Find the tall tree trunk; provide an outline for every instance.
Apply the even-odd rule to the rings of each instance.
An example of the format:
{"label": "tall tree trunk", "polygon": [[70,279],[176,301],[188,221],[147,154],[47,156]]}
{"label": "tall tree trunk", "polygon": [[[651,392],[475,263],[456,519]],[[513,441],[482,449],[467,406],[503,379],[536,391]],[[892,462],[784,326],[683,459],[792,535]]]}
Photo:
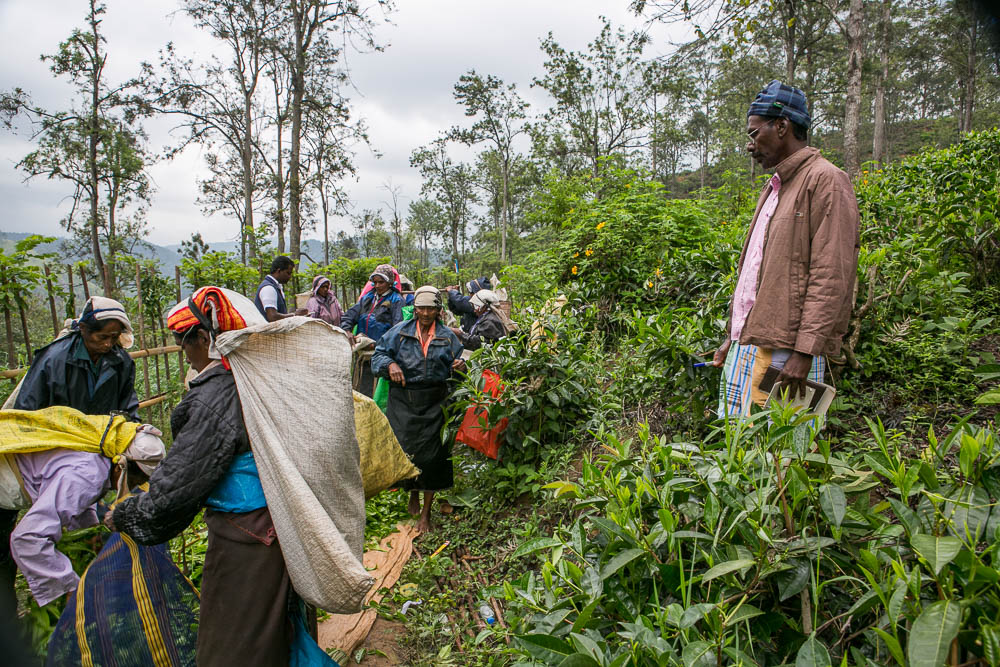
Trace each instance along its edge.
{"label": "tall tree trunk", "polygon": [[976,53],[978,45],[978,18],[970,6],[968,13],[969,26],[967,31],[968,39],[967,64],[965,73],[964,108],[962,108],[964,132],[972,132],[973,113],[975,105],[976,87]]}
{"label": "tall tree trunk", "polygon": [[844,125],[844,158],[847,174],[853,179],[860,170],[859,132],[860,122],[863,46],[863,0],[850,0],[850,6],[847,27],[848,55],[847,84]]}
{"label": "tall tree trunk", "polygon": [[90,0],[90,10],[89,19],[93,40],[93,56],[91,74],[91,104],[88,134],[88,164],[90,175],[90,181],[88,185],[90,197],[90,215],[91,247],[97,273],[104,278],[104,291],[106,295],[113,295],[110,272],[106,271],[100,245],[99,230],[99,190],[97,156],[100,129],[99,116],[101,73],[104,63],[100,55],[100,37],[98,31],[99,21],[97,17],[96,0]]}
{"label": "tall tree trunk", "polygon": [[289,168],[289,202],[290,206],[289,227],[289,251],[292,259],[297,265],[299,260],[301,236],[301,194],[300,161],[302,126],[302,105],[305,89],[305,73],[306,61],[304,47],[304,32],[307,19],[308,7],[298,0],[291,0],[294,25],[294,63],[291,69],[292,100],[291,105],[291,146]]}
{"label": "tall tree trunk", "polygon": [[892,0],[883,0],[881,18],[879,26],[880,58],[880,67],[877,73],[874,107],[873,145],[872,158],[874,162],[881,164],[886,158],[885,88],[888,77],[888,72],[890,41],[891,13]]}
{"label": "tall tree trunk", "polygon": [[509,156],[505,158],[503,168],[503,180],[502,215],[502,224],[500,244],[500,258],[501,264],[505,263],[507,258],[507,239],[509,224],[509,213],[508,209],[510,160]]}
{"label": "tall tree trunk", "polygon": [[796,0],[784,0],[782,16],[784,23],[782,27],[785,56],[785,73],[787,85],[794,85],[796,65],[796,54],[795,50],[796,36]]}
{"label": "tall tree trunk", "polygon": [[247,266],[247,254],[252,263],[256,260],[256,246],[255,229],[253,215],[253,197],[254,185],[252,157],[253,146],[252,113],[252,100],[253,90],[244,92],[244,123],[243,144],[241,152],[243,174],[244,196],[244,226],[242,232],[242,263]]}
{"label": "tall tree trunk", "polygon": [[285,252],[286,211],[285,206],[285,183],[283,163],[283,116],[279,106],[277,128],[277,166],[276,170],[277,180],[275,185],[276,195],[276,203],[277,251],[280,255]]}

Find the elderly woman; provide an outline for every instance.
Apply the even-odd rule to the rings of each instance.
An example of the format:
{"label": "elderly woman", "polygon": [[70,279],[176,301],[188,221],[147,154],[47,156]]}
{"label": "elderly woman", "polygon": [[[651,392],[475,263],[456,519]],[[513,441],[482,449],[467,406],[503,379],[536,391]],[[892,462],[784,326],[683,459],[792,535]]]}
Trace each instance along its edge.
{"label": "elderly woman", "polygon": [[[105,415],[114,412],[124,413],[131,420],[138,421],[138,400],[135,390],[135,364],[125,349],[133,344],[132,326],[122,304],[114,300],[95,296],[88,300],[79,319],[68,322],[68,333],[36,352],[31,366],[20,387],[13,408],[21,410],[36,410],[53,406],[67,406],[89,415]],[[109,488],[110,459],[100,454],[63,449],[16,455],[17,464],[32,505],[10,535],[9,548],[39,607],[76,590],[79,580],[69,559],[55,548],[65,529],[74,530],[98,524],[95,504]]]}
{"label": "elderly woman", "polygon": [[[356,324],[358,334],[366,336],[377,343],[388,330],[403,320],[403,311],[404,299],[394,285],[396,280],[397,272],[390,264],[378,265],[369,278],[373,289],[362,294],[357,303],[342,316],[341,328],[348,333],[351,346],[355,344],[353,330]],[[369,397],[373,397],[375,384],[369,361],[363,358],[356,386],[360,392]]]}
{"label": "elderly woman", "polygon": [[[214,349],[214,337],[219,332],[243,326],[241,317],[231,316],[222,289],[204,287],[169,312],[167,324],[197,375],[190,383],[190,389],[171,414],[172,448],[150,479],[149,491],[126,499],[104,518],[109,528],[128,534],[139,544],[159,544],[179,535],[204,507],[208,536],[201,590],[201,616],[197,644],[197,664],[202,667],[289,664],[292,636],[288,610],[291,585],[253,458],[234,377]],[[213,331],[213,321],[220,323]]]}
{"label": "elderly woman", "polygon": [[[409,509],[411,514],[421,514],[416,528],[423,533],[431,529],[430,512],[434,492],[452,487],[453,469],[449,450],[442,441],[441,430],[445,419],[443,405],[449,394],[449,380],[453,372],[466,369],[461,356],[462,344],[451,330],[439,322],[442,310],[441,295],[435,287],[419,287],[414,296],[414,318],[392,327],[379,341],[372,359],[372,370],[375,375],[390,378],[387,418],[401,446],[421,472],[417,478],[403,483],[403,487],[411,490]],[[420,510],[419,491],[424,491],[424,504]]]}
{"label": "elderly woman", "polygon": [[386,264],[377,266],[369,277],[373,286],[372,290],[362,295],[358,302],[343,315],[340,327],[350,334],[356,324],[359,332],[376,342],[392,327],[402,321],[403,298],[394,286],[396,271],[391,265]]}
{"label": "elderly woman", "polygon": [[309,317],[321,319],[331,325],[339,327],[341,323],[342,310],[338,300],[331,290],[331,281],[323,276],[316,276],[312,283],[312,295],[309,299],[306,308]]}
{"label": "elderly woman", "polygon": [[482,289],[471,297],[470,303],[474,308],[477,319],[467,333],[459,328],[450,328],[461,341],[466,349],[471,350],[479,349],[484,343],[492,343],[506,336],[508,331],[505,321],[506,317],[499,308],[500,299],[492,290]]}

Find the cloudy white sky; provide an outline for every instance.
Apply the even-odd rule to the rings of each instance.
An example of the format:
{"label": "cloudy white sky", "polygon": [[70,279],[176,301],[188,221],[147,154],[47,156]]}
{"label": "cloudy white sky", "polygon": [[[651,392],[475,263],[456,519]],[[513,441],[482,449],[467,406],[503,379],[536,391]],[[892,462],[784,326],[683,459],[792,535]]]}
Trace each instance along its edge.
{"label": "cloudy white sky", "polygon": [[[468,122],[451,93],[459,76],[470,69],[515,83],[537,112],[549,104],[543,91],[529,88],[532,78],[542,72],[540,41],[550,30],[565,48],[582,51],[600,30],[600,15],[627,27],[643,27],[643,21],[627,12],[628,0],[398,0],[398,8],[376,34],[387,47],[383,53],[352,55],[349,60],[356,89],[351,94],[356,115],[366,118],[373,147],[382,154],[379,159],[365,148],[357,155],[358,180],[345,184],[355,209],[380,208],[388,198],[382,186],[388,181],[402,189],[402,207],[419,196],[420,178],[407,161],[412,150],[433,140],[443,129]],[[33,102],[51,110],[67,107],[74,92],[67,83],[53,78],[39,54],[55,52],[58,43],[84,22],[86,0],[0,0],[0,90],[21,87],[31,94]],[[187,17],[178,12],[179,0],[106,0],[107,74],[115,82],[136,74],[141,61],[156,61],[157,51],[171,40],[181,53],[198,60],[216,48],[211,38],[193,27]],[[160,244],[174,244],[198,231],[210,242],[231,240],[237,235],[236,222],[219,214],[207,218],[196,204],[196,179],[205,172],[198,148],[190,148],[175,159],[157,164],[149,170],[157,190],[148,216],[151,230],[148,240]],[[4,201],[0,231],[64,234],[58,223],[68,210],[71,189],[60,182],[36,179],[26,183],[15,165],[31,148],[29,128],[22,126],[16,134],[0,129],[0,200]],[[145,123],[155,150],[171,143],[168,121]],[[661,26],[654,26],[650,56],[669,51],[668,32]],[[333,231],[350,228],[347,219],[336,220]]]}

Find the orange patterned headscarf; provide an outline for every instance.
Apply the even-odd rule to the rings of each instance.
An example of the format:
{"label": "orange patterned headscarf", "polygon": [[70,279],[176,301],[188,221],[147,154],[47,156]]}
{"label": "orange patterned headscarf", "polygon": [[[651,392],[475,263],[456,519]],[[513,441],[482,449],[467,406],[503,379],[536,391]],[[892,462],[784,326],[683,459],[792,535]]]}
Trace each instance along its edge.
{"label": "orange patterned headscarf", "polygon": [[190,298],[177,304],[168,314],[167,326],[171,331],[182,333],[202,322],[188,304],[192,301],[201,312],[203,317],[209,317],[212,324],[217,326],[215,333],[246,328],[248,324],[244,317],[233,305],[222,289],[212,286],[206,286],[195,291]]}

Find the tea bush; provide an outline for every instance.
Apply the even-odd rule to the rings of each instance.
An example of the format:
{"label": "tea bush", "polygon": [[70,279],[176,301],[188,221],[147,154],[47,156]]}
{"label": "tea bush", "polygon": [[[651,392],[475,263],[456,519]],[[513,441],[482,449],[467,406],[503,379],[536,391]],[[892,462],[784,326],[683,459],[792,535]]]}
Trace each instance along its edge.
{"label": "tea bush", "polygon": [[[794,414],[775,411],[746,423],[724,425],[698,443],[670,442],[641,429],[636,443],[603,432],[604,452],[584,464],[580,480],[550,483],[555,497],[572,498],[575,521],[521,545],[515,556],[541,559],[540,569],[505,584],[505,597],[521,616],[516,628],[519,664],[580,665],[831,665],[941,665],[949,653],[963,663],[980,658],[992,665],[1000,663],[1000,561],[998,557],[1000,514],[994,507],[1000,488],[1000,445],[993,431],[960,423],[940,442],[930,434],[930,447],[919,460],[909,460],[901,454],[897,437],[871,422],[871,436],[854,452],[832,452],[824,440],[795,449],[790,435],[797,422]],[[958,467],[946,465],[957,454]]]}

